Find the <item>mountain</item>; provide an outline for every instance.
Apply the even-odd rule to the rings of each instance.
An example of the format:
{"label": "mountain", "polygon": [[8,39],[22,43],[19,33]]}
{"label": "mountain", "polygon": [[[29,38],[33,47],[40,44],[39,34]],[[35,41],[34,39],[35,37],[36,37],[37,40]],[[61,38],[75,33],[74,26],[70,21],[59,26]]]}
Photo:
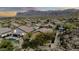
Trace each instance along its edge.
{"label": "mountain", "polygon": [[17,16],[39,16],[50,15],[52,13],[49,11],[40,11],[34,10],[30,10],[27,12],[19,12],[18,11]]}
{"label": "mountain", "polygon": [[18,11],[17,16],[65,16],[74,15],[78,15],[79,11],[78,9],[68,9],[64,10],[55,10],[43,11],[34,10],[30,10],[27,12],[19,12]]}

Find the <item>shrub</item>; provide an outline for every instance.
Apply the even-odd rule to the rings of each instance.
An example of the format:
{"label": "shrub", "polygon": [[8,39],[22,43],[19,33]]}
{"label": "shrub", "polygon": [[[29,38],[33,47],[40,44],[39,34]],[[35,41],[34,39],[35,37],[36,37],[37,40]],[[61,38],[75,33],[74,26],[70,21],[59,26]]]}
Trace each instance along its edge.
{"label": "shrub", "polygon": [[72,23],[65,23],[64,26],[65,30],[66,29],[72,30],[76,28],[76,27],[77,26]]}
{"label": "shrub", "polygon": [[9,40],[2,40],[0,44],[0,49],[2,49],[10,51],[14,49],[14,47],[11,41]]}

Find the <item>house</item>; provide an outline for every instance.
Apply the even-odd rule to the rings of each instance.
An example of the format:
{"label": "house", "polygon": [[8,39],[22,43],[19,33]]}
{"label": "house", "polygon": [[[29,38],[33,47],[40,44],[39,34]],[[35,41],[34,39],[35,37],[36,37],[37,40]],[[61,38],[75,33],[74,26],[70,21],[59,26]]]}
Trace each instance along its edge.
{"label": "house", "polygon": [[79,36],[79,28],[73,30],[73,34]]}
{"label": "house", "polygon": [[50,23],[47,24],[41,25],[40,28],[53,28],[55,26]]}
{"label": "house", "polygon": [[21,35],[25,35],[25,34],[33,31],[35,29],[32,27],[21,26],[19,27],[14,30],[14,34]]}
{"label": "house", "polygon": [[53,29],[47,28],[39,28],[41,29],[37,29],[36,32],[45,32],[43,33],[47,32],[51,32],[49,33],[53,32]]}
{"label": "house", "polygon": [[0,28],[0,37],[4,37],[11,34],[12,32],[10,28]]}
{"label": "house", "polygon": [[43,24],[39,23],[37,24],[34,25],[38,27],[39,27]]}

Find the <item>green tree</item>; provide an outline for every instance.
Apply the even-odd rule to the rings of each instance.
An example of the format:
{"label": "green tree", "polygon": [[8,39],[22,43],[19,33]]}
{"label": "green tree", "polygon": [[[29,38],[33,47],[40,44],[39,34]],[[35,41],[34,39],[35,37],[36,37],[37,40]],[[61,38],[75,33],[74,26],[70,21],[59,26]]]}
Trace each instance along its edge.
{"label": "green tree", "polygon": [[14,49],[14,47],[11,41],[9,40],[2,40],[0,44],[0,49],[3,50],[1,49],[6,50],[10,51]]}
{"label": "green tree", "polygon": [[43,45],[47,43],[51,40],[53,40],[54,42],[55,33],[51,32],[52,33],[48,32],[45,32],[47,33],[37,33],[36,35],[32,35],[35,37],[32,37],[33,41],[38,42],[37,44],[39,45]]}
{"label": "green tree", "polygon": [[66,29],[72,30],[76,28],[76,25],[72,23],[65,23],[64,26],[65,30]]}
{"label": "green tree", "polygon": [[29,39],[24,39],[22,46],[23,49],[25,49],[29,47],[29,42],[30,44]]}

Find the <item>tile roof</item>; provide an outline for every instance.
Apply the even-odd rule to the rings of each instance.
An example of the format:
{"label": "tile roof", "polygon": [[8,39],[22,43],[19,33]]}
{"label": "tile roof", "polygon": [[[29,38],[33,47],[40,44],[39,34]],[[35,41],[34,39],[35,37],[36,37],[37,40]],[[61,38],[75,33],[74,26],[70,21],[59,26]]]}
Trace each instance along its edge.
{"label": "tile roof", "polygon": [[19,29],[25,32],[30,32],[34,30],[34,28],[32,27],[20,26]]}
{"label": "tile roof", "polygon": [[11,31],[11,29],[9,28],[0,28],[0,34],[6,33]]}
{"label": "tile roof", "polygon": [[46,32],[53,32],[53,30],[48,28],[41,28],[35,31]]}

